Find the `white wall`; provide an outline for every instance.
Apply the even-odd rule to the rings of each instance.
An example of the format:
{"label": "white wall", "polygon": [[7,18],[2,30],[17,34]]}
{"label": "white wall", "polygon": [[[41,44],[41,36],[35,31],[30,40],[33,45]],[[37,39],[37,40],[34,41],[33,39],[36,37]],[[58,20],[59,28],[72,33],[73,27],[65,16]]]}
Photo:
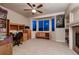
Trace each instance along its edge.
{"label": "white wall", "polygon": [[56,28],[56,32],[55,30],[56,36],[56,41],[61,42],[65,42],[65,28]]}
{"label": "white wall", "polygon": [[[49,17],[53,17],[54,15],[55,19],[55,30],[56,31],[52,32],[50,27],[50,31],[49,31],[51,35],[51,40],[54,40],[60,42],[65,42],[65,28],[56,28],[56,15],[60,15],[65,13],[64,12],[61,12],[53,14],[48,14],[35,17],[32,18],[41,18]],[[34,36],[37,31],[35,32],[36,31],[32,31],[33,38],[35,38],[35,36]],[[32,22],[33,19],[30,21]],[[50,26],[51,28],[51,23]],[[50,20],[51,22],[51,19]],[[33,23],[31,23],[31,24],[32,24]]]}
{"label": "white wall", "polygon": [[20,24],[24,24],[30,26],[30,19],[25,17],[22,15],[13,11],[2,6],[0,6],[1,7],[4,9],[8,11],[8,13],[7,18],[12,22]]}

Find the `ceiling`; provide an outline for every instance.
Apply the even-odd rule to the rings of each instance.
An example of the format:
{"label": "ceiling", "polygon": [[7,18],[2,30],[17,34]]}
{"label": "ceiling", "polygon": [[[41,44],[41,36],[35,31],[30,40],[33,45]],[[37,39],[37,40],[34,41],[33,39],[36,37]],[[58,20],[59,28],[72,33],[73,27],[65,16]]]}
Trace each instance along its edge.
{"label": "ceiling", "polygon": [[[32,9],[25,3],[1,3],[0,5],[1,5],[14,11],[18,13],[24,15],[22,16],[31,17],[41,15],[40,13],[37,13],[34,15],[33,16],[31,11],[24,11],[24,9]],[[38,9],[44,12],[41,14],[50,14],[60,12],[65,11],[65,10],[69,4],[70,3],[42,3],[43,5],[43,7]],[[35,3],[36,6],[40,5],[38,4],[40,3]],[[34,3],[33,2],[33,4],[34,4]]]}

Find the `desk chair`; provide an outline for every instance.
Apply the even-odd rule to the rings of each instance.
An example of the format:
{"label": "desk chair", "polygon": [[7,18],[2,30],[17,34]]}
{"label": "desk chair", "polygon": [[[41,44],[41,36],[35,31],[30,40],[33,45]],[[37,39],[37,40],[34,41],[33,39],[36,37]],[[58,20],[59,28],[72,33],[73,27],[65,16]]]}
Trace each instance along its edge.
{"label": "desk chair", "polygon": [[13,40],[14,42],[13,46],[18,45],[19,47],[19,44],[22,44],[23,34],[22,32],[18,32],[15,36],[14,34]]}

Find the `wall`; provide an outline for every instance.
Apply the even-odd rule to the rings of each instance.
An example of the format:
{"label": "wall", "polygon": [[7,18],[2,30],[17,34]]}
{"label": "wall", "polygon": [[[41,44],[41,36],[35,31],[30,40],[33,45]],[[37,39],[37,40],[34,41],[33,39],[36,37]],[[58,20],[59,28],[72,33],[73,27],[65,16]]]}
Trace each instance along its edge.
{"label": "wall", "polygon": [[[32,20],[31,21],[31,23],[33,19],[38,18],[39,18],[52,17],[54,16],[55,18],[55,31],[53,33],[51,30],[49,31],[51,35],[51,40],[54,40],[60,42],[65,42],[65,28],[56,28],[56,15],[64,14],[64,12],[60,12],[58,13],[52,14],[48,14],[35,17],[34,16]],[[32,31],[33,36],[31,37],[34,38],[36,37],[34,36],[37,31]],[[51,28],[51,23],[50,26]],[[32,23],[30,24],[32,25]],[[30,27],[32,28],[32,26]],[[50,20],[51,22],[51,19]]]}
{"label": "wall", "polygon": [[56,35],[56,41],[63,42],[65,42],[65,28],[56,28],[56,33],[55,31]]}
{"label": "wall", "polygon": [[[60,12],[59,14],[54,15],[55,17],[55,33],[54,31],[55,38],[54,36],[55,40],[56,41],[61,42],[65,42],[65,28],[56,28],[56,15],[58,15],[65,14]],[[53,36],[53,35],[52,34],[52,36]],[[53,38],[52,37],[52,39],[53,39]]]}
{"label": "wall", "polygon": [[22,15],[13,11],[13,10],[8,9],[2,6],[0,6],[1,7],[4,9],[8,11],[8,13],[7,18],[11,20],[9,21],[20,24],[24,24],[30,26],[30,19],[25,17]]}

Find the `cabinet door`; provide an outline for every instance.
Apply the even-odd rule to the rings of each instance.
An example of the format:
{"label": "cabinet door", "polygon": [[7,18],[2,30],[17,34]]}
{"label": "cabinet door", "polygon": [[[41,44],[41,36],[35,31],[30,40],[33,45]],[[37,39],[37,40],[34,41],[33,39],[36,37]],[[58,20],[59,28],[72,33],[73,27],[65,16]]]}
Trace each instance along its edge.
{"label": "cabinet door", "polygon": [[26,41],[27,39],[27,33],[23,33],[23,41]]}
{"label": "cabinet door", "polygon": [[0,46],[0,55],[11,55],[12,53],[12,43],[8,43],[10,44],[7,44]]}

